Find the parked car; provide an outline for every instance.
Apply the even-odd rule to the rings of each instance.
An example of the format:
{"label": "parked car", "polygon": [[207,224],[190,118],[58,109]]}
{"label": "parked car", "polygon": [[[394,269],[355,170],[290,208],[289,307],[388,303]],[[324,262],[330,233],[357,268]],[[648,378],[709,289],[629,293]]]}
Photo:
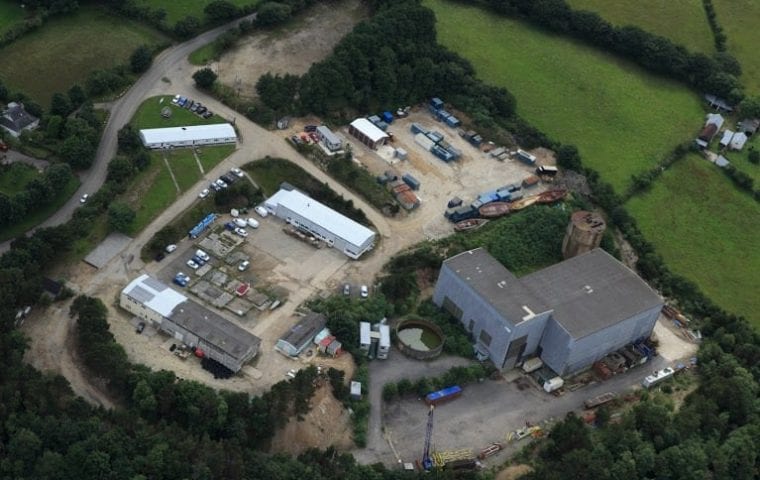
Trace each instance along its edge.
{"label": "parked car", "polygon": [[191,106],[190,111],[194,113],[196,112],[200,104],[196,103]]}
{"label": "parked car", "polygon": [[190,277],[182,272],[178,272],[176,276],[174,277],[173,282],[178,285],[182,287],[186,287],[189,283],[190,281]]}
{"label": "parked car", "polygon": [[204,251],[200,249],[197,249],[195,255],[197,256],[203,260],[205,262],[211,261],[210,260],[210,256]]}
{"label": "parked car", "polygon": [[232,173],[238,177],[242,178],[244,175],[243,171],[241,169],[237,168],[232,168],[231,170],[231,174]]}
{"label": "parked car", "polygon": [[185,108],[189,110],[195,105],[195,101],[190,100],[186,103]]}
{"label": "parked car", "polygon": [[302,142],[302,141],[299,136],[295,135],[294,135],[290,137],[291,141],[295,144],[301,144]]}
{"label": "parked car", "polygon": [[214,182],[213,182],[208,186],[211,188],[215,191],[217,192],[221,190],[221,187]]}
{"label": "parked car", "polygon": [[207,119],[213,116],[213,113],[210,111],[208,110],[201,116],[205,119]]}
{"label": "parked car", "polygon": [[250,227],[255,229],[259,227],[259,222],[254,219],[250,217],[247,220],[247,225]]}
{"label": "parked car", "polygon": [[179,101],[181,97],[178,93],[177,95],[174,96],[171,102],[174,104],[177,104]]}
{"label": "parked car", "polygon": [[196,114],[201,115],[208,110],[207,109],[205,106],[201,106],[196,110]]}
{"label": "parked car", "polygon": [[226,188],[228,187],[227,183],[220,179],[217,179],[215,182],[216,186],[217,185],[221,188]]}
{"label": "parked car", "polygon": [[233,222],[228,222],[225,224],[225,228],[230,231],[234,231],[237,227],[236,226]]}
{"label": "parked car", "polygon": [[238,180],[235,176],[227,174],[223,174],[225,175],[220,176],[220,179],[229,185],[233,184]]}
{"label": "parked car", "polygon": [[261,206],[257,206],[254,210],[255,210],[257,214],[264,218],[268,216],[268,212],[265,207]]}
{"label": "parked car", "polygon": [[186,263],[188,267],[194,270],[196,270],[201,266],[191,259],[186,262]]}
{"label": "parked car", "polygon": [[177,245],[175,244],[169,244],[171,245],[167,245],[165,249],[167,253],[171,253],[175,251],[177,249]]}
{"label": "parked car", "polygon": [[360,293],[362,298],[367,298],[369,294],[368,292],[368,288],[366,285],[362,285],[360,289]]}
{"label": "parked car", "polygon": [[236,218],[232,221],[236,224],[236,226],[243,228],[247,226],[247,221],[241,218]]}
{"label": "parked car", "polygon": [[86,193],[82,195],[80,199],[80,203],[83,204],[88,200],[89,196],[90,195]]}
{"label": "parked car", "polygon": [[248,232],[245,229],[241,228],[236,228],[235,231],[235,233],[244,238],[248,236]]}
{"label": "parked car", "polygon": [[136,332],[137,334],[141,334],[144,330],[146,326],[145,322],[139,322],[136,328]]}
{"label": "parked car", "polygon": [[350,284],[346,283],[348,284],[344,284],[343,289],[343,294],[346,296],[350,296],[351,291],[351,287]]}
{"label": "parked car", "polygon": [[317,130],[317,126],[315,125],[307,125],[304,127],[304,131],[307,132],[314,132]]}
{"label": "parked car", "polygon": [[205,264],[206,262],[202,259],[196,255],[194,255],[191,259],[193,262],[200,266],[206,265]]}
{"label": "parked car", "polygon": [[292,379],[296,377],[296,370],[294,369],[290,369],[286,374],[287,377]]}
{"label": "parked car", "polygon": [[165,257],[165,254],[162,252],[158,252],[154,258],[155,261],[158,262],[162,261]]}
{"label": "parked car", "polygon": [[209,195],[210,191],[208,188],[204,188],[199,194],[199,198],[205,198]]}
{"label": "parked car", "polygon": [[187,103],[188,99],[185,97],[180,97],[179,101],[177,103],[178,106],[183,107]]}
{"label": "parked car", "polygon": [[244,260],[246,261],[242,261],[238,266],[238,270],[241,272],[242,272],[248,269],[250,265],[250,261],[248,260]]}

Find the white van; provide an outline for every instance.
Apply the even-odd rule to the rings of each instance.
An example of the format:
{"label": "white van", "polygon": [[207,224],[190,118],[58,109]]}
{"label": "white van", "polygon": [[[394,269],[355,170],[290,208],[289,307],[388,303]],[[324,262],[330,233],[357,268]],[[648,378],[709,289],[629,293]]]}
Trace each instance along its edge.
{"label": "white van", "polygon": [[248,219],[247,217],[247,225],[250,227],[255,229],[259,227],[259,222],[257,221],[253,218],[249,217]]}
{"label": "white van", "polygon": [[196,252],[196,256],[201,259],[205,262],[207,262],[210,260],[210,256],[205,252],[202,250],[198,249]]}

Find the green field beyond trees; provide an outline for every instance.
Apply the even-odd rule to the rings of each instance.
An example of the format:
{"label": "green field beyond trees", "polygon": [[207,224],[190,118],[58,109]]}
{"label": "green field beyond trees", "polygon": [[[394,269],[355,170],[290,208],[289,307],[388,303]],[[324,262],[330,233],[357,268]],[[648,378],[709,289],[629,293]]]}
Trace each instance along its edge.
{"label": "green field beyond trees", "polygon": [[39,29],[27,34],[0,50],[0,77],[10,89],[25,92],[44,107],[48,106],[53,93],[66,91],[75,83],[82,85],[90,72],[126,63],[136,47],[142,44],[154,45],[166,41],[164,36],[145,25],[109,14],[96,7],[82,7],[76,13],[51,19]]}
{"label": "green field beyond trees", "polygon": [[751,95],[760,95],[760,30],[760,0],[713,0],[717,15],[718,22],[724,30],[728,38],[727,43],[728,52],[735,56],[739,61],[743,69],[743,73],[740,79],[745,87],[747,93]]}
{"label": "green field beyond trees", "polygon": [[633,198],[625,205],[636,219],[645,237],[651,241],[673,271],[697,283],[706,294],[724,309],[744,316],[756,326],[760,328],[760,297],[757,293],[757,276],[760,271],[760,256],[757,251],[760,234],[760,211],[756,203],[748,194],[741,192],[713,165],[696,155],[689,155],[667,171],[654,183],[650,192]]}
{"label": "green field beyond trees", "polygon": [[694,51],[698,51],[710,54],[715,51],[713,37],[701,0],[649,0],[627,1],[595,0],[565,0],[571,7],[578,10],[586,10],[598,13],[602,18],[617,26],[633,25],[651,33],[665,37]]}
{"label": "green field beyond trees", "polygon": [[439,41],[472,62],[480,78],[491,84],[506,87],[517,98],[517,111],[524,118],[555,139],[578,146],[586,166],[596,169],[620,193],[628,186],[632,175],[652,167],[676,145],[690,139],[702,123],[703,113],[698,96],[682,85],[647,73],[633,64],[561,36],[549,34],[521,22],[492,14],[484,9],[443,0],[425,0],[425,4],[436,12]]}
{"label": "green field beyond trees", "polygon": [[0,36],[13,25],[20,22],[24,19],[24,10],[20,7],[18,2],[11,0],[0,0]]}
{"label": "green field beyond trees", "polygon": [[[167,24],[172,25],[187,16],[193,16],[199,19],[203,19],[204,15],[204,8],[214,0],[136,0],[136,5],[141,6],[148,6],[154,9],[162,9],[167,12],[166,20]],[[239,7],[258,3],[258,0],[226,0]]]}

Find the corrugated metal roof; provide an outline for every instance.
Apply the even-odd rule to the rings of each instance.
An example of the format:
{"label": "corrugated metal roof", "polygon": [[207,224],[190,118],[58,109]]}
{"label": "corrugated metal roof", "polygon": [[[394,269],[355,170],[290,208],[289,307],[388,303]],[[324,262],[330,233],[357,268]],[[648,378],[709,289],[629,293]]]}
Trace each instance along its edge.
{"label": "corrugated metal roof", "polygon": [[380,140],[388,137],[388,135],[365,118],[359,118],[349,124],[366,136],[373,142]]}
{"label": "corrugated metal roof", "polygon": [[[130,282],[124,290],[128,296],[133,297],[147,307],[157,312],[165,317],[169,317],[173,309],[181,303],[187,301],[186,297],[145,274],[144,274]],[[164,288],[156,288],[156,282]]]}
{"label": "corrugated metal roof", "polygon": [[322,126],[317,127],[317,132],[324,138],[327,143],[334,144],[341,144],[342,140],[338,137],[326,126],[322,125]]}
{"label": "corrugated metal roof", "polygon": [[731,141],[732,137],[734,136],[734,132],[728,129],[723,132],[723,135],[720,141],[720,144],[724,145],[728,145]]}
{"label": "corrugated metal roof", "polygon": [[731,140],[730,145],[731,148],[737,150],[741,150],[745,144],[748,138],[744,132],[739,132],[734,134]]}
{"label": "corrugated metal roof", "polygon": [[356,246],[360,246],[375,236],[375,232],[337,212],[297,190],[288,191],[282,189],[266,200],[265,205],[273,210],[280,205],[298,214],[309,221],[323,228]]}
{"label": "corrugated metal roof", "polygon": [[153,144],[194,141],[237,137],[234,128],[228,123],[219,124],[178,127],[147,129],[140,130],[140,135],[145,145]]}

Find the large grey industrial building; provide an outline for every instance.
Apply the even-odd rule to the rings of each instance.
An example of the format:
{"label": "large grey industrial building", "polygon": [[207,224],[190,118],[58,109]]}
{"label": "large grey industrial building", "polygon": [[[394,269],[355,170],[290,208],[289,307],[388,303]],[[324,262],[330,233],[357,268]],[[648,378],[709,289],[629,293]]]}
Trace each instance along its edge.
{"label": "large grey industrial building", "polygon": [[264,202],[265,208],[271,213],[300,229],[313,235],[324,242],[329,246],[340,250],[346,255],[357,260],[361,255],[373,247],[376,233],[371,230],[335,211],[297,190],[281,189]]}
{"label": "large grey industrial building", "polygon": [[237,325],[193,301],[156,279],[145,274],[131,281],[123,290],[120,297],[120,306],[136,316],[155,325],[163,331],[188,346],[200,348],[204,355],[220,363],[234,372],[239,371],[245,363],[252,359],[259,351],[260,339]]}
{"label": "large grey industrial building", "polygon": [[443,264],[433,296],[434,302],[459,319],[475,339],[477,352],[486,355],[501,369],[513,369],[529,356],[538,355],[556,374],[565,375],[583,369],[610,353],[651,334],[663,304],[662,299],[636,274],[603,250],[596,249],[520,278],[515,276],[485,250],[479,247],[447,259]]}

